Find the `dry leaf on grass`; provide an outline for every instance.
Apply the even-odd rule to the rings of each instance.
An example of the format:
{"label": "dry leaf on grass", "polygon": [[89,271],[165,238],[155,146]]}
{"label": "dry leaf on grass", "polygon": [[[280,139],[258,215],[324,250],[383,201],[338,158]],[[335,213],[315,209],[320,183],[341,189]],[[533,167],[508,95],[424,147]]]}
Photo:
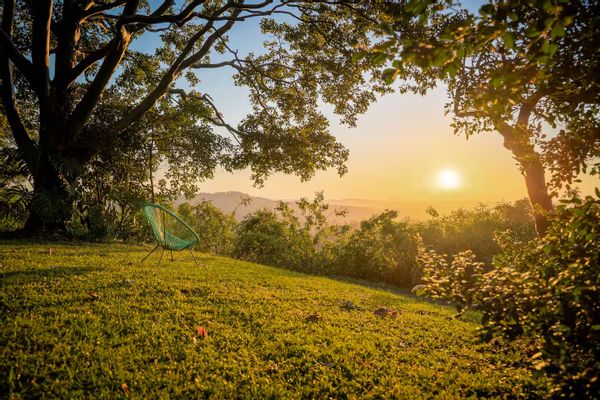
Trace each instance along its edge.
{"label": "dry leaf on grass", "polygon": [[314,312],[316,313],[311,313],[306,316],[305,319],[306,322],[318,322],[321,318],[321,317],[318,313]]}
{"label": "dry leaf on grass", "polygon": [[395,317],[399,314],[398,313],[397,311],[391,308],[387,307],[383,307],[376,309],[374,312],[375,315],[382,317]]}
{"label": "dry leaf on grass", "polygon": [[203,338],[207,338],[208,334],[206,329],[202,326],[198,326],[196,329],[196,333],[199,337]]}

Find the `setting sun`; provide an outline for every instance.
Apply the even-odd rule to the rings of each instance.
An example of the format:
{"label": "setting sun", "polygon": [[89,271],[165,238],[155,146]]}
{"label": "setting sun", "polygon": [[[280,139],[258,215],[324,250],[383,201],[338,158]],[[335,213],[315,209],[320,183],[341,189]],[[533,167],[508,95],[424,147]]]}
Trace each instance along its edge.
{"label": "setting sun", "polygon": [[437,179],[437,183],[440,188],[447,189],[457,189],[460,185],[460,176],[455,170],[447,169],[440,172]]}

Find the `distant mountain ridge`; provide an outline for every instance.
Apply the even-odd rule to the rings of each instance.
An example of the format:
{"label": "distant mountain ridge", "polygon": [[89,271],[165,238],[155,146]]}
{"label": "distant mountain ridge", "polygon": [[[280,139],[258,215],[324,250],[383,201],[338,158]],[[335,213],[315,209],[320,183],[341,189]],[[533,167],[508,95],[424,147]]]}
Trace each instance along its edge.
{"label": "distant mountain ridge", "polygon": [[[330,206],[329,212],[330,222],[357,222],[366,219],[387,209],[397,210],[400,218],[406,218],[417,221],[427,219],[426,209],[430,206],[434,207],[440,214],[446,214],[461,207],[470,208],[476,206],[480,202],[468,201],[435,201],[427,203],[423,202],[405,202],[394,200],[387,201],[381,200],[353,199],[324,199]],[[228,192],[200,193],[189,201],[182,198],[175,202],[176,206],[185,202],[195,205],[206,199],[226,214],[234,214],[237,219],[241,220],[247,215],[262,209],[274,210],[280,200],[276,200],[257,196],[251,196],[245,193],[237,191],[226,191]],[[344,209],[348,212],[346,217],[336,217],[334,211]],[[293,200],[285,200],[296,212],[300,211]],[[242,204],[244,198],[250,199],[249,204]]]}

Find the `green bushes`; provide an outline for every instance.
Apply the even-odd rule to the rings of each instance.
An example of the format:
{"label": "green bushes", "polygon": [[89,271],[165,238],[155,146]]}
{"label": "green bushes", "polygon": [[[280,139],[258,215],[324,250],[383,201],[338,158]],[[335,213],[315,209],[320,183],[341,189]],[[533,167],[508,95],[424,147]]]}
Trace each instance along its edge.
{"label": "green bushes", "polygon": [[424,222],[417,224],[417,228],[426,246],[444,254],[455,254],[469,250],[474,253],[478,260],[485,263],[486,269],[490,269],[493,257],[502,250],[493,237],[498,232],[503,232],[510,230],[513,240],[531,240],[536,236],[531,207],[528,200],[524,199],[511,203],[501,203],[491,208],[482,204],[471,210],[461,208],[441,217],[433,208],[429,208],[428,212],[431,218]]}
{"label": "green bushes", "polygon": [[234,248],[233,255],[238,258],[310,273],[323,274],[331,273],[333,266],[332,262],[333,256],[332,250],[335,242],[347,228],[329,225],[327,221],[327,213],[329,206],[324,201],[323,193],[319,192],[312,201],[301,199],[296,204],[300,211],[300,216],[296,216],[289,204],[280,202],[275,211],[260,210],[246,217],[238,226]]}
{"label": "green bushes", "polygon": [[232,254],[235,237],[235,230],[238,223],[232,215],[227,215],[207,201],[204,200],[195,206],[191,206],[187,203],[183,203],[178,207],[177,212],[196,232],[199,236],[200,240],[195,249],[205,252],[221,255],[228,256]]}
{"label": "green bushes", "polygon": [[396,211],[387,211],[362,222],[356,230],[347,225],[328,225],[326,215],[329,206],[324,203],[322,194],[318,193],[313,202],[303,199],[297,203],[301,216],[296,216],[289,204],[281,203],[275,211],[262,210],[248,216],[238,226],[233,253],[234,257],[309,273],[342,275],[367,280],[385,282],[398,286],[408,288],[420,281],[420,270],[416,262],[417,246],[417,233],[408,223],[396,221],[397,215]]}
{"label": "green bushes", "polygon": [[309,268],[311,252],[311,242],[306,233],[299,230],[297,224],[292,220],[279,218],[276,213],[266,210],[260,210],[244,219],[238,228],[233,253],[234,257],[265,264],[284,267],[297,270],[305,270]]}
{"label": "green bushes", "polygon": [[[498,242],[504,251],[494,259],[495,270],[484,274],[476,273],[469,274],[469,279],[463,279],[447,268],[444,259],[430,252],[420,257],[425,271],[426,293],[453,302],[461,309],[468,306],[482,311],[482,335],[486,338],[498,337],[510,340],[520,337],[527,337],[539,351],[530,359],[535,369],[546,372],[554,381],[553,393],[558,397],[589,398],[600,392],[599,372],[600,364],[600,200],[589,197],[585,199],[575,199],[558,207],[547,235],[543,239],[524,242],[510,240],[505,236],[499,235]],[[454,258],[453,265],[468,266],[473,261],[463,255]],[[462,297],[456,298],[456,292],[467,294]]]}
{"label": "green bushes", "polygon": [[338,273],[356,278],[386,282],[401,287],[409,288],[420,282],[421,271],[416,262],[417,248],[417,237],[415,229],[405,222],[397,222],[397,211],[386,211],[367,220],[361,222],[360,227],[349,234],[337,244],[334,261]]}
{"label": "green bushes", "polygon": [[480,295],[481,278],[484,271],[483,263],[477,261],[473,252],[469,250],[457,254],[450,263],[445,255],[441,255],[432,250],[425,251],[421,248],[419,258],[420,263],[425,266],[424,271],[423,282],[425,287],[420,294],[425,293],[431,298],[449,301],[456,306],[459,312],[476,303]]}

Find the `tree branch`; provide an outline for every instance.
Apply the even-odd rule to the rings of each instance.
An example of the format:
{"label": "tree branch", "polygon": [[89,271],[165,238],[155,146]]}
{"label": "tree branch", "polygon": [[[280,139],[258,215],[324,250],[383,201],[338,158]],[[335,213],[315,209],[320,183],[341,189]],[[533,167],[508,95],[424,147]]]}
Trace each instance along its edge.
{"label": "tree branch", "polygon": [[[22,54],[11,39],[11,34],[7,33],[4,28],[0,28],[0,54],[10,60],[19,71],[24,75],[27,80],[32,81],[33,79],[33,64],[25,57]],[[8,16],[7,11],[7,4],[4,5],[4,13]],[[7,2],[11,0],[4,0]]]}
{"label": "tree branch", "polygon": [[[120,22],[117,26],[118,32],[113,44],[110,48],[98,72],[81,100],[72,113],[67,122],[67,132],[71,140],[78,136],[87,120],[98,102],[106,86],[110,80],[118,66],[126,50],[131,39],[131,34]],[[135,14],[140,0],[127,0],[126,4],[123,11],[123,16],[131,15]]]}
{"label": "tree branch", "polygon": [[524,101],[520,109],[519,114],[517,118],[517,125],[525,129],[527,127],[529,119],[537,104],[544,96],[546,94],[542,90],[538,90],[530,96],[526,101]]}
{"label": "tree branch", "polygon": [[[30,171],[34,168],[31,152],[26,151],[35,145],[27,133],[26,129],[22,122],[16,106],[16,102],[11,64],[8,52],[2,51],[0,54],[0,78],[2,83],[0,86],[0,93],[5,114],[15,141],[19,149],[22,153]],[[2,17],[1,28],[2,32],[11,43],[14,13],[15,0],[5,0]]]}
{"label": "tree branch", "polygon": [[239,138],[239,136],[243,136],[243,133],[226,122],[216,106],[214,104],[211,97],[207,93],[201,96],[197,95],[191,95],[187,93],[182,89],[173,89],[168,92],[172,94],[177,94],[184,99],[191,96],[192,97],[200,100],[208,104],[216,115],[217,119],[207,116],[203,117],[208,121],[217,126],[223,127],[227,129],[232,135],[236,142],[241,145]]}
{"label": "tree branch", "polygon": [[33,7],[32,42],[32,59],[34,79],[34,89],[38,95],[42,103],[49,101],[50,80],[49,71],[50,35],[50,30],[53,0],[35,0]]}
{"label": "tree branch", "polygon": [[[168,91],[169,87],[183,69],[187,68],[197,62],[209,52],[213,45],[220,35],[228,31],[233,25],[235,21],[229,21],[215,31],[216,32],[209,36],[198,51],[192,55],[188,57],[189,53],[194,49],[196,42],[202,38],[213,26],[213,22],[209,21],[206,25],[191,38],[186,45],[177,59],[163,76],[154,90],[150,92],[147,96],[115,125],[115,129],[119,132],[123,130],[131,123],[135,121],[139,118],[147,111]],[[228,7],[222,7],[218,12],[224,12]],[[237,10],[232,13],[235,17],[241,10]]]}
{"label": "tree branch", "polygon": [[100,4],[95,7],[90,7],[84,11],[83,16],[82,16],[84,20],[90,17],[118,7],[120,7],[127,3],[127,0],[119,0],[112,3],[107,3],[96,1],[92,3]]}
{"label": "tree branch", "polygon": [[[205,0],[194,0],[183,9],[179,14],[171,15],[162,15],[174,1],[165,1],[162,6],[150,15],[133,15],[122,18],[123,24],[141,23],[146,24],[175,23],[179,25],[183,24],[195,16],[194,9],[205,2]],[[169,2],[169,6],[164,6]]]}
{"label": "tree branch", "polygon": [[97,62],[106,57],[110,50],[115,44],[115,38],[99,49],[98,49],[91,52],[72,69],[69,74],[66,78],[66,83],[68,87],[83,73],[89,68]]}
{"label": "tree branch", "polygon": [[79,35],[81,16],[75,0],[64,0],[62,12],[62,18],[56,30],[58,42],[55,60],[55,70],[54,85],[60,97],[59,101],[66,100],[64,93],[70,84],[69,78],[72,72],[75,50]]}

